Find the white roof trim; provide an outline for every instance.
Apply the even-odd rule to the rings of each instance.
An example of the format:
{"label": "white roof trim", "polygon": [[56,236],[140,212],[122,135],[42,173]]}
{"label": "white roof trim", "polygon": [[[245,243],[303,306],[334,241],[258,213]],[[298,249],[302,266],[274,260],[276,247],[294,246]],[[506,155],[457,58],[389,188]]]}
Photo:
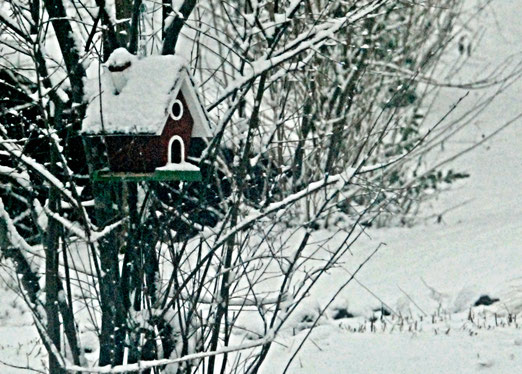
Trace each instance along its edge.
{"label": "white roof trim", "polygon": [[[194,86],[194,82],[189,72],[186,68],[183,68],[177,81],[176,84],[171,92],[171,100],[169,101],[169,105],[176,99],[180,90],[187,104],[189,112],[194,120],[194,124],[191,136],[194,137],[208,138],[212,137],[212,133],[206,111],[202,104]],[[163,124],[157,131],[156,135],[161,135],[165,126]],[[164,123],[165,125],[168,118],[168,113],[165,117]]]}

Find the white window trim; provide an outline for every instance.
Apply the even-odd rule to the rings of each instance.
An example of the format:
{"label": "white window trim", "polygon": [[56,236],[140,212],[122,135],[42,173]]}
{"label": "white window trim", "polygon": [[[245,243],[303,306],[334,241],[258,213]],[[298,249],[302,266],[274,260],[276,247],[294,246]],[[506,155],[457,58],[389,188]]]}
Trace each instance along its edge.
{"label": "white window trim", "polygon": [[[170,104],[169,109],[169,114],[172,119],[177,121],[181,119],[183,115],[184,109],[183,104],[180,99],[176,99]],[[174,116],[173,111],[172,113],[172,108],[176,103],[179,104],[180,108],[180,111],[179,116]]]}

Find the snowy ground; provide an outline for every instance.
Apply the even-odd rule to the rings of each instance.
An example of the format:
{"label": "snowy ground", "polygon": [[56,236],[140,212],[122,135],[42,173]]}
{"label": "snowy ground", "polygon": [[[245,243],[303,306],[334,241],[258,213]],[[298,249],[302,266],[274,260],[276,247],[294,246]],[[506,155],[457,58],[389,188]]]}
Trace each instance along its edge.
{"label": "snowy ground", "polygon": [[[28,367],[34,368],[42,367],[42,360],[46,360],[44,349],[40,344],[36,331],[32,323],[32,319],[30,313],[22,300],[5,286],[12,282],[2,277],[0,284],[0,297],[1,301],[0,316],[0,373],[5,374],[16,374],[29,372]],[[17,369],[5,366],[5,364],[16,365],[22,369]]]}
{"label": "snowy ground", "polygon": [[[522,348],[520,338],[520,331],[513,328],[498,328],[491,330],[480,330],[476,332],[470,323],[446,322],[435,323],[431,328],[420,331],[399,330],[396,324],[394,331],[390,332],[390,324],[384,332],[379,325],[376,332],[351,332],[342,324],[335,326],[328,325],[318,327],[292,364],[288,373],[315,373],[328,374],[351,373],[460,373],[496,373],[500,374],[519,373],[522,368]],[[267,373],[282,373],[290,352],[294,352],[300,340],[307,332],[303,332],[294,338],[280,341],[287,347],[278,346],[268,359],[269,364],[265,368]]]}
{"label": "snowy ground", "polygon": [[[438,200],[435,212],[445,212],[439,224],[434,218],[412,228],[383,229],[371,232],[371,238],[360,243],[351,260],[353,270],[381,242],[387,243],[358,275],[357,279],[343,291],[337,304],[358,317],[324,322],[311,335],[289,368],[288,373],[522,373],[522,120],[519,119],[489,142],[453,163],[454,169],[470,171],[472,177],[467,182]],[[493,1],[496,16],[485,17],[487,31],[480,47],[474,51],[466,76],[471,76],[499,63],[511,55],[513,65],[522,61],[522,25],[519,21],[519,5],[517,1]],[[451,150],[478,141],[521,112],[522,81],[518,81],[498,97],[490,107],[447,147]],[[306,329],[293,337],[283,338],[266,363],[264,373],[280,373],[307,333]],[[377,327],[372,333],[368,320],[383,302],[397,314],[416,316],[400,330],[401,323],[394,316],[385,317],[387,328]],[[312,297],[323,305],[346,279],[347,273],[340,270],[324,280]],[[481,322],[470,322],[470,307],[483,293],[501,300],[489,307],[472,308],[472,316],[481,315]],[[441,113],[465,92],[455,89],[446,89],[437,110]],[[472,92],[461,111],[482,93]],[[509,314],[518,314],[519,322],[507,325]],[[431,318],[438,313],[442,313],[435,322]],[[465,202],[459,209],[450,209]]]}
{"label": "snowy ground", "polygon": [[[459,373],[522,373],[522,194],[522,121],[519,120],[486,144],[454,162],[455,169],[469,171],[472,177],[457,189],[441,197],[437,202],[435,213],[445,212],[439,224],[434,218],[414,227],[375,230],[355,248],[348,267],[353,270],[381,241],[386,244],[341,294],[336,306],[354,314],[355,318],[322,320],[291,364],[288,373]],[[473,51],[468,77],[513,55],[513,64],[522,60],[522,26],[518,0],[494,0],[496,17],[487,17],[487,31],[479,49]],[[0,310],[0,360],[20,366],[39,366],[41,357],[30,318],[11,293],[1,290],[2,306]],[[507,90],[448,147],[454,149],[478,140],[521,112],[522,80]],[[280,337],[263,369],[263,373],[282,373],[287,362],[310,330]],[[311,297],[313,303],[324,304],[349,275],[346,271],[338,270],[323,280]],[[463,92],[449,88],[444,93],[434,118],[445,111]],[[484,293],[501,301],[489,307],[469,308]],[[377,319],[372,325],[373,310],[383,305],[404,318],[392,315]],[[27,369],[18,370],[0,365],[0,373],[27,373]],[[480,92],[472,92],[464,105],[470,105]],[[447,211],[463,202],[467,203],[457,209]],[[518,313],[519,321],[511,319]]]}

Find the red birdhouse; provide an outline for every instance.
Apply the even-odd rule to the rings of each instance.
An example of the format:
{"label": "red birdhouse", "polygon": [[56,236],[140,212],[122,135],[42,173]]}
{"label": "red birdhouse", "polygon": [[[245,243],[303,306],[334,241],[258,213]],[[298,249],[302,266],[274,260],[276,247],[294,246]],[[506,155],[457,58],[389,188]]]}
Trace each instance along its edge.
{"label": "red birdhouse", "polygon": [[196,180],[200,179],[199,168],[187,161],[191,138],[211,138],[211,131],[208,118],[185,60],[176,56],[152,56],[140,59],[121,48],[114,51],[104,66],[104,72],[100,77],[89,81],[89,101],[82,129],[83,134],[90,136],[104,136],[107,148],[110,172],[104,173],[112,178],[145,179]]}

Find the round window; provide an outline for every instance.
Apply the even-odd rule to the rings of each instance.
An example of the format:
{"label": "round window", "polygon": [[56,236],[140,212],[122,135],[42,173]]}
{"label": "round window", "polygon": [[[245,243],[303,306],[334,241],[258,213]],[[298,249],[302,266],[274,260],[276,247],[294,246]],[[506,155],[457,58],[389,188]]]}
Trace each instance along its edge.
{"label": "round window", "polygon": [[170,108],[170,116],[171,116],[173,120],[180,120],[183,115],[183,106],[182,102],[178,99],[176,99],[172,104]]}

